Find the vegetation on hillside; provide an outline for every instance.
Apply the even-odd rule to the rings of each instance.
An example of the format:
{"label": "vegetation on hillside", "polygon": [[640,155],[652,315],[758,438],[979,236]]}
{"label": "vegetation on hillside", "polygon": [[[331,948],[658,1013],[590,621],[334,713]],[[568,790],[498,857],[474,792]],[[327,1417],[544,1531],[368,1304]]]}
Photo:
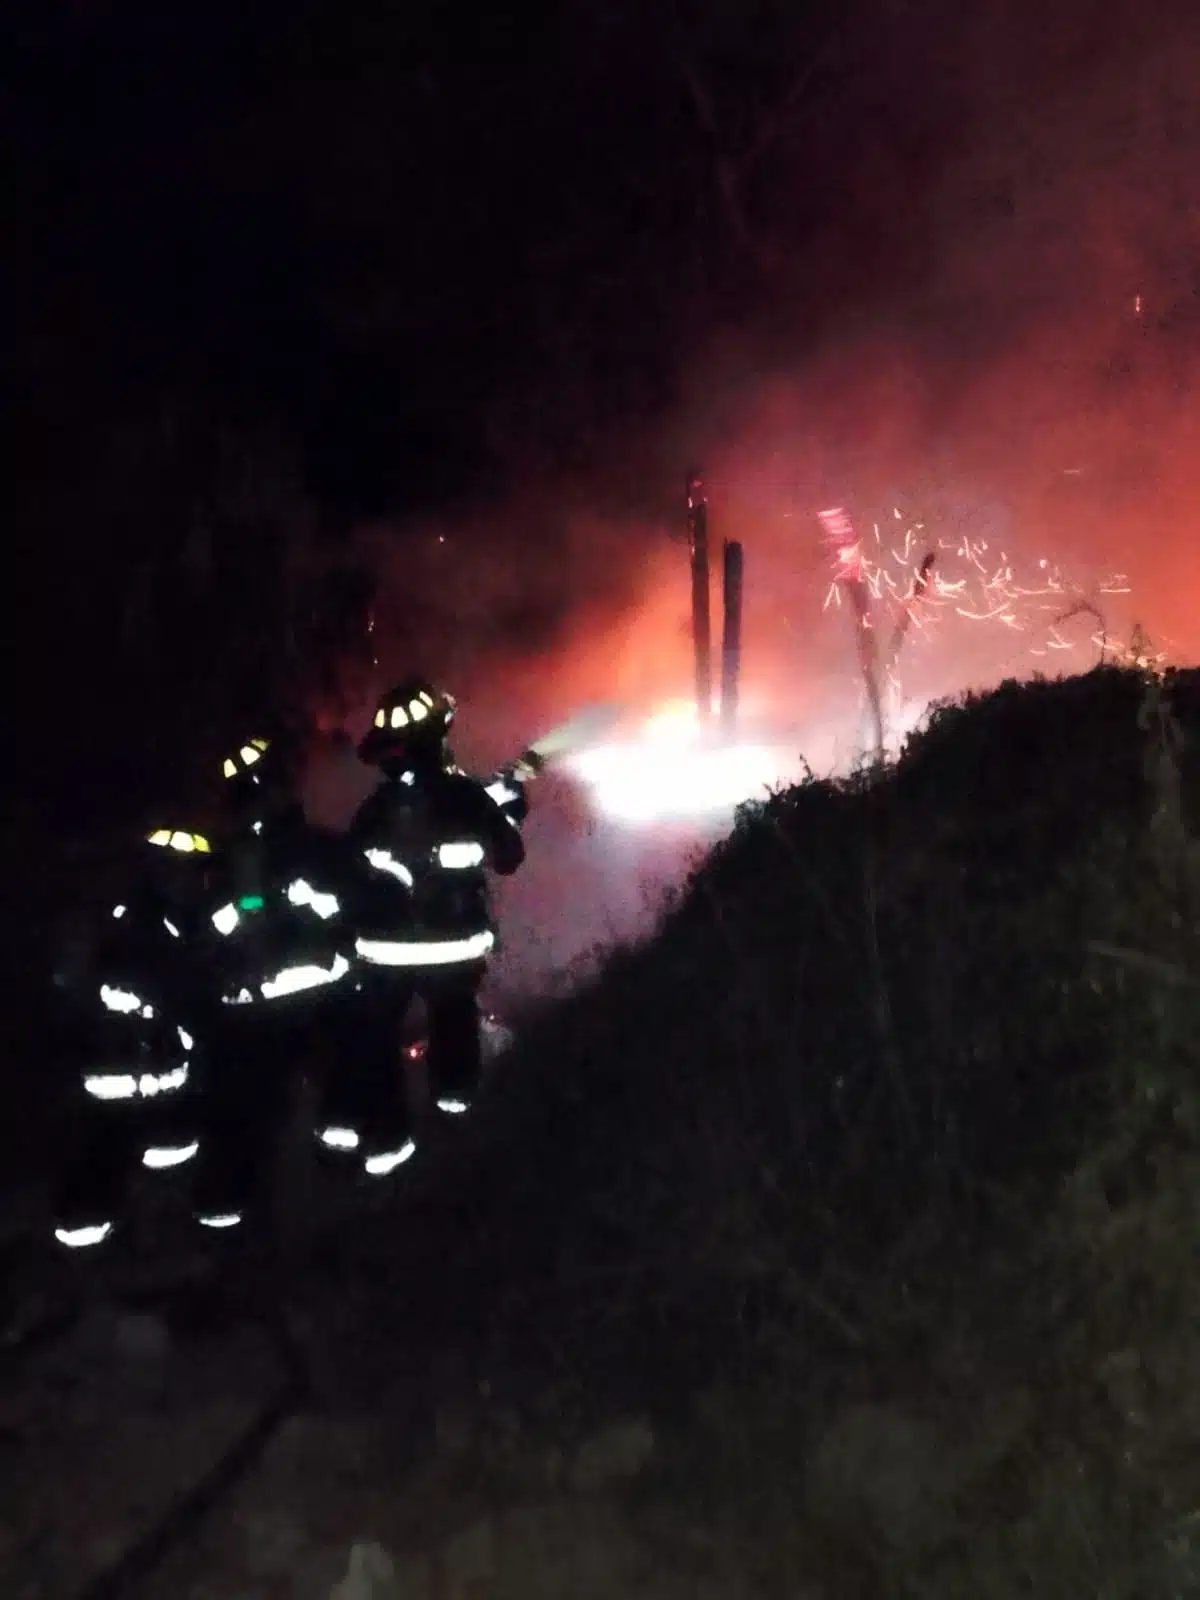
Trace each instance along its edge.
{"label": "vegetation on hillside", "polygon": [[1200,1479],[1194,1448],[1200,1104],[1195,1067],[1200,1018],[1200,865],[1185,814],[1195,678],[1106,668],[1072,680],[1015,685],[938,710],[892,769],[839,782],[808,782],[743,810],[730,837],[700,866],[652,945],[616,954],[594,986],[549,1012],[522,1043],[473,1169],[474,1241],[440,1285],[460,1324],[479,1319],[495,1370],[527,1371],[556,1395],[555,1415],[594,1419],[640,1405],[690,1439],[683,1479],[692,1510],[739,1528],[750,1568],[768,1583],[825,1581],[838,1596],[1174,1595],[1196,1592],[1200,1574],[1189,1539]]}

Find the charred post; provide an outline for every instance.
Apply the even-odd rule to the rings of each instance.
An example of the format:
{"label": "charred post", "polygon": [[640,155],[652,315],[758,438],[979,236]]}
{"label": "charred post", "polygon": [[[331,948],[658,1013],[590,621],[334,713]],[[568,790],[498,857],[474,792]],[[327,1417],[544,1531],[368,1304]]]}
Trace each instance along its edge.
{"label": "charred post", "polygon": [[695,673],[695,689],[698,717],[704,725],[710,720],[712,704],[711,621],[710,614],[710,572],[708,530],[708,505],[703,481],[699,472],[693,471],[688,476],[687,491],[688,526],[692,581],[692,619]]}
{"label": "charred post", "polygon": [[723,736],[732,740],[736,735],[741,658],[744,556],[741,542],[726,540],[723,549],[723,629],[722,652],[721,721]]}

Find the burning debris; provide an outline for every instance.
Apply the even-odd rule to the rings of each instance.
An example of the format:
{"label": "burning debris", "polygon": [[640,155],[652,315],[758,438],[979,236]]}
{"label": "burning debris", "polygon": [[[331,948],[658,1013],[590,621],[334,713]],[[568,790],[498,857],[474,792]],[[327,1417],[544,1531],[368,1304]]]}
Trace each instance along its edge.
{"label": "burning debris", "polygon": [[[993,552],[987,539],[932,537],[923,521],[907,521],[899,508],[893,508],[893,520],[904,527],[899,539],[887,539],[875,522],[870,540],[859,537],[845,508],[835,507],[817,514],[835,564],[822,609],[849,604],[854,618],[860,666],[877,749],[883,750],[885,722],[895,722],[904,698],[898,658],[910,633],[928,639],[951,618],[1029,636],[1023,652],[1036,659],[1078,650],[1080,641],[1064,634],[1065,624],[1085,615],[1095,624],[1088,641],[1099,652],[1099,660],[1122,658],[1123,651],[1112,643],[1100,598],[1131,592],[1124,573],[1104,576],[1090,595],[1066,579],[1060,568],[1046,558],[1039,559],[1032,575],[1023,575],[1005,549]],[[882,604],[894,619],[885,656],[879,659],[873,605]]]}
{"label": "burning debris", "polygon": [[835,507],[818,514],[828,544],[834,555],[837,571],[833,593],[840,603],[840,594],[845,593],[854,615],[857,652],[872,729],[876,756],[882,757],[884,746],[884,727],[877,643],[870,612],[871,595],[860,543],[845,508]]}
{"label": "burning debris", "polygon": [[[869,538],[861,538],[846,507],[836,505],[816,514],[835,569],[822,609],[845,604],[852,614],[866,728],[861,744],[878,760],[924,713],[901,686],[900,662],[907,647],[931,639],[951,619],[979,627],[996,626],[1025,637],[1024,650],[1033,658],[1077,650],[1080,642],[1063,631],[1071,620],[1086,616],[1094,626],[1090,636],[1102,659],[1121,657],[1111,643],[1099,597],[1130,592],[1123,575],[1103,579],[1091,597],[1066,581],[1056,565],[1041,559],[1032,578],[1021,575],[1006,551],[992,552],[986,539],[935,537],[895,508],[893,518],[904,527],[898,538],[886,539],[876,523]],[[577,749],[568,764],[604,817],[642,825],[669,819],[727,820],[737,806],[795,777],[804,740],[799,729],[783,732],[775,718],[763,734],[751,737],[738,725],[742,635],[743,557],[741,544],[725,541],[723,553],[723,625],[719,722],[714,726],[709,511],[705,481],[696,470],[688,474],[686,507],[690,568],[694,698],[671,700],[637,722],[624,718],[621,735]]]}
{"label": "burning debris", "polygon": [[[837,568],[825,597],[823,609],[842,604],[842,590],[847,583],[863,586],[871,599],[908,611],[919,632],[927,632],[946,616],[1009,628],[1014,632],[1036,635],[1028,650],[1034,656],[1075,648],[1058,630],[1063,623],[1086,609],[1102,624],[1091,640],[1099,649],[1105,646],[1102,612],[1047,557],[1038,560],[1034,574],[1024,577],[1004,549],[993,553],[986,539],[933,539],[919,520],[905,525],[899,543],[886,540],[876,522],[870,543],[859,538],[843,508],[818,514],[836,556]],[[1130,587],[1124,573],[1105,576],[1093,591],[1099,596],[1129,594]],[[900,509],[893,508],[893,519],[905,523]]]}
{"label": "burning debris", "polygon": [[737,739],[741,659],[744,557],[741,543],[726,540],[723,547],[723,623],[719,730],[712,727],[712,661],[708,503],[703,478],[695,469],[688,475],[686,504],[691,583],[695,700],[671,701],[633,727],[622,741],[600,744],[578,754],[571,765],[575,775],[589,787],[602,814],[617,820],[639,823],[670,820],[728,819],[738,804],[763,795],[793,772],[796,762],[770,741],[741,742]]}

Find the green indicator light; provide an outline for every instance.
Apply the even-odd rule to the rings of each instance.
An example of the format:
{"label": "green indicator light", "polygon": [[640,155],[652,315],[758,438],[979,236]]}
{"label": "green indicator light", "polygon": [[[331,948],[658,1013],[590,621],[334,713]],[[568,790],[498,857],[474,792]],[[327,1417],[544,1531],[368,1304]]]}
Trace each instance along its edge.
{"label": "green indicator light", "polygon": [[262,896],[248,896],[241,898],[238,902],[239,909],[249,911],[262,909],[264,905],[264,900]]}

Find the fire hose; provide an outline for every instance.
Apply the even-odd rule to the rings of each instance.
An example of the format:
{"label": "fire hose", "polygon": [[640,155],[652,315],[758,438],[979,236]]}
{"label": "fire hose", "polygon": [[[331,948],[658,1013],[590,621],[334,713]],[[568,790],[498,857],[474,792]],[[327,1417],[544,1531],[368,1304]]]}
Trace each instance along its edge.
{"label": "fire hose", "polygon": [[184,1491],[142,1536],[129,1545],[111,1565],[91,1579],[77,1592],[76,1600],[124,1600],[161,1565],[164,1559],[257,1464],[269,1443],[285,1422],[302,1408],[311,1395],[312,1384],[307,1362],[287,1322],[286,1312],[281,1311],[261,1323],[279,1358],[283,1376],[274,1396],[216,1461],[190,1488]]}
{"label": "fire hose", "polygon": [[589,707],[528,745],[515,759],[499,769],[488,784],[488,792],[502,807],[514,803],[522,797],[519,785],[539,776],[554,762],[588,747],[624,717],[629,708],[620,703],[608,702]]}

